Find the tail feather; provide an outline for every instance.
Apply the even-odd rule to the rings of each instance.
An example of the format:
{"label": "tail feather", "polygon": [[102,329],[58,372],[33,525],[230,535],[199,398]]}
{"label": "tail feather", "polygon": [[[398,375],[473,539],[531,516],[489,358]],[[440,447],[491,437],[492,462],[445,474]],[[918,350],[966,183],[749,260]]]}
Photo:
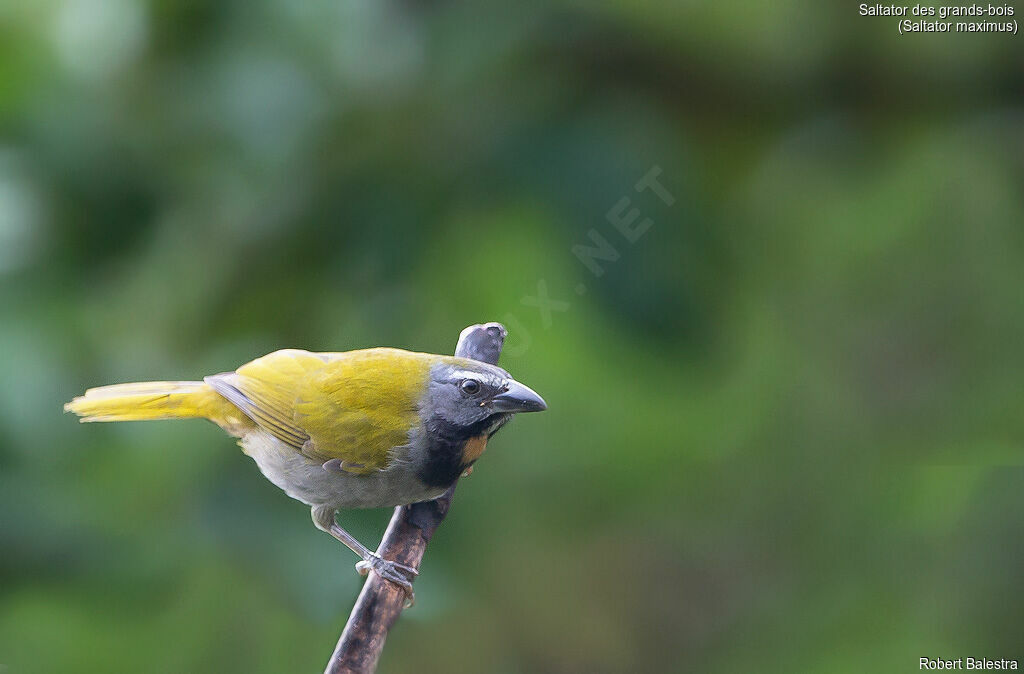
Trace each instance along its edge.
{"label": "tail feather", "polygon": [[232,414],[233,406],[202,381],[180,381],[176,382],[148,382],[120,384],[89,389],[84,395],[75,398],[64,406],[64,410],[80,415],[82,422],[97,422],[183,418],[207,418],[219,423],[238,414]]}

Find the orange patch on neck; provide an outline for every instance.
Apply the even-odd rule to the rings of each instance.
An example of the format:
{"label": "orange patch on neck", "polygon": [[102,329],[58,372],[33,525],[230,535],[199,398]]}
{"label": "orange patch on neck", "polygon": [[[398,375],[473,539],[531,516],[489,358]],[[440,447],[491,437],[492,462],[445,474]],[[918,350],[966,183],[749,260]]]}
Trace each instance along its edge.
{"label": "orange patch on neck", "polygon": [[481,435],[469,439],[464,446],[462,464],[469,464],[477,460],[485,451],[488,438],[486,435]]}

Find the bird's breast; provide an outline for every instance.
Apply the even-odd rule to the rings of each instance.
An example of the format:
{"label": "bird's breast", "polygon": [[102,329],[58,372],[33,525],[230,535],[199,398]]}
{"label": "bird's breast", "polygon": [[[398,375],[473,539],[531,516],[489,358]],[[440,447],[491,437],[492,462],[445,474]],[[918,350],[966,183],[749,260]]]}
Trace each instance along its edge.
{"label": "bird's breast", "polygon": [[447,485],[427,485],[407,461],[397,461],[386,469],[362,474],[325,470],[320,462],[309,458],[267,433],[258,430],[243,438],[243,448],[255,461],[265,476],[292,497],[309,505],[331,505],[339,509],[389,507],[433,499],[442,494]]}

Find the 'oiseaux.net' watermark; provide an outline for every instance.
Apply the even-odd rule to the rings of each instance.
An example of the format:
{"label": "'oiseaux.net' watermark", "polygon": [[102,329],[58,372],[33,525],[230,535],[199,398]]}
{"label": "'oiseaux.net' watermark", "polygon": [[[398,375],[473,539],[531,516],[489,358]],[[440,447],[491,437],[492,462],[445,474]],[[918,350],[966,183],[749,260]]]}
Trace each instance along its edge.
{"label": "'oiseaux.net' watermark", "polygon": [[[622,197],[606,212],[605,219],[619,235],[611,237],[631,246],[641,239],[654,223],[652,218],[645,216],[628,195]],[[570,251],[595,278],[599,278],[605,274],[605,264],[614,264],[623,256],[620,248],[596,228],[592,228],[586,233],[589,243],[572,245]],[[546,279],[538,279],[535,295],[527,295],[521,298],[520,305],[534,308],[539,312],[542,328],[548,331],[554,324],[553,314],[566,312],[573,306],[570,300],[551,298]],[[651,194],[661,202],[663,208],[672,206],[677,200],[659,179],[663,170],[655,164],[633,185],[633,191],[639,195]],[[532,336],[515,313],[510,312],[503,316],[503,322],[516,337],[515,343],[505,346],[504,351],[505,356],[519,357],[528,350],[532,342]],[[574,289],[576,295],[583,296],[587,291],[587,283],[579,282]]]}

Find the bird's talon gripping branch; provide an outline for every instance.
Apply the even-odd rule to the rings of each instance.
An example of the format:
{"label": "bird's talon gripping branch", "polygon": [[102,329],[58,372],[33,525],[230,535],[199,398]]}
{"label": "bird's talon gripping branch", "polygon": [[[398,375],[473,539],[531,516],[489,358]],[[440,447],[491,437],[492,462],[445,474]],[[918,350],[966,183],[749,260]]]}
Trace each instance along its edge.
{"label": "bird's talon gripping branch", "polygon": [[370,569],[376,571],[379,566],[387,566],[407,577],[415,577],[419,575],[418,570],[413,567],[397,562],[386,560],[374,554],[367,560],[362,560],[355,565],[360,575],[365,576]]}
{"label": "bird's talon gripping branch", "polygon": [[380,577],[400,587],[406,593],[406,607],[412,606],[415,600],[413,589],[411,582],[418,575],[418,571],[413,567],[384,559],[373,553],[368,559],[359,562],[354,566],[360,575],[366,576],[371,570]]}

